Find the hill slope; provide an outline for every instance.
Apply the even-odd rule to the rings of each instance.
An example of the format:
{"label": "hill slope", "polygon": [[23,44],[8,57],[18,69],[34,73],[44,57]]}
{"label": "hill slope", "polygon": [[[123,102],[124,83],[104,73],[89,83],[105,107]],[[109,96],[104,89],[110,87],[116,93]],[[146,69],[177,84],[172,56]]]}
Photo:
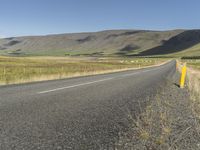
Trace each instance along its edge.
{"label": "hill slope", "polygon": [[111,30],[107,31],[96,32],[86,33],[62,34],[55,35],[37,36],[15,37],[0,39],[0,55],[17,55],[21,56],[32,55],[47,55],[51,56],[78,55],[127,55],[138,55],[142,56],[151,55],[156,55],[171,54],[179,52],[184,52],[184,50],[188,51],[188,49],[200,43],[200,30],[183,30],[161,31],[132,30]]}

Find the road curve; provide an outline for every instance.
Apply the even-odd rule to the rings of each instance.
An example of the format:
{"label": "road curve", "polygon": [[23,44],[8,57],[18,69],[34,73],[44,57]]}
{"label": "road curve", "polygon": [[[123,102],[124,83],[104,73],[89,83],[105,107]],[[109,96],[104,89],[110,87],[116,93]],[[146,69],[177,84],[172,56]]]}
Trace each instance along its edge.
{"label": "road curve", "polygon": [[128,114],[137,115],[145,105],[150,97],[153,97],[160,88],[175,72],[175,60],[158,67],[114,73],[107,74],[67,79],[17,85],[3,86],[0,87],[0,150],[23,150],[21,149],[30,150],[35,150],[39,149],[46,150],[66,149],[81,150],[89,150],[108,149],[109,147],[113,147],[114,143],[117,142],[119,133],[125,131],[130,125]]}

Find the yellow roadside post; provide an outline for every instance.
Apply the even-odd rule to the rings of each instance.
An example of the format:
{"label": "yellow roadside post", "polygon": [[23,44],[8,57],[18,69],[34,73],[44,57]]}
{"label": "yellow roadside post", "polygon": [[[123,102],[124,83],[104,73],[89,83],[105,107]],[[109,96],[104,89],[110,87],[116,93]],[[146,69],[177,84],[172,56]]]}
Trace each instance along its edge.
{"label": "yellow roadside post", "polygon": [[184,88],[185,81],[186,75],[186,64],[185,62],[182,68],[181,75],[180,84],[180,88]]}

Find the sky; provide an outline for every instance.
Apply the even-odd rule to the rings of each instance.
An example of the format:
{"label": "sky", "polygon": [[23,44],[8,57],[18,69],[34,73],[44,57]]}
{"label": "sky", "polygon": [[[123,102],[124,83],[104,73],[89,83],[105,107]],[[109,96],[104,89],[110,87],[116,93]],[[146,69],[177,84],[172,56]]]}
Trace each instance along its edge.
{"label": "sky", "polygon": [[0,0],[0,37],[6,37],[30,35],[38,35],[55,34],[64,33],[85,32],[89,32],[114,29],[134,29],[157,30],[186,29],[193,29],[200,28],[200,0]]}

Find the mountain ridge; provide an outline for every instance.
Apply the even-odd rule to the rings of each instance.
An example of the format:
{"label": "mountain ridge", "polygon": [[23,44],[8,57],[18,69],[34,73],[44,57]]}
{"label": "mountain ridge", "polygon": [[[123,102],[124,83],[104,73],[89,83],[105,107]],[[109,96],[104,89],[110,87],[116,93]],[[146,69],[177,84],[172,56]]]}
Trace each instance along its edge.
{"label": "mountain ridge", "polygon": [[[56,34],[37,36],[31,36],[13,37],[0,39],[0,55],[25,56],[38,56],[42,55],[53,56],[64,56],[68,55],[73,56],[81,55],[100,56],[138,56],[161,55],[170,55],[174,53],[178,53],[194,46],[200,42],[200,30],[197,29],[191,30],[176,29],[178,30],[157,31],[151,30],[107,30],[95,32],[69,33],[60,34]],[[182,48],[181,45],[185,45]]]}

